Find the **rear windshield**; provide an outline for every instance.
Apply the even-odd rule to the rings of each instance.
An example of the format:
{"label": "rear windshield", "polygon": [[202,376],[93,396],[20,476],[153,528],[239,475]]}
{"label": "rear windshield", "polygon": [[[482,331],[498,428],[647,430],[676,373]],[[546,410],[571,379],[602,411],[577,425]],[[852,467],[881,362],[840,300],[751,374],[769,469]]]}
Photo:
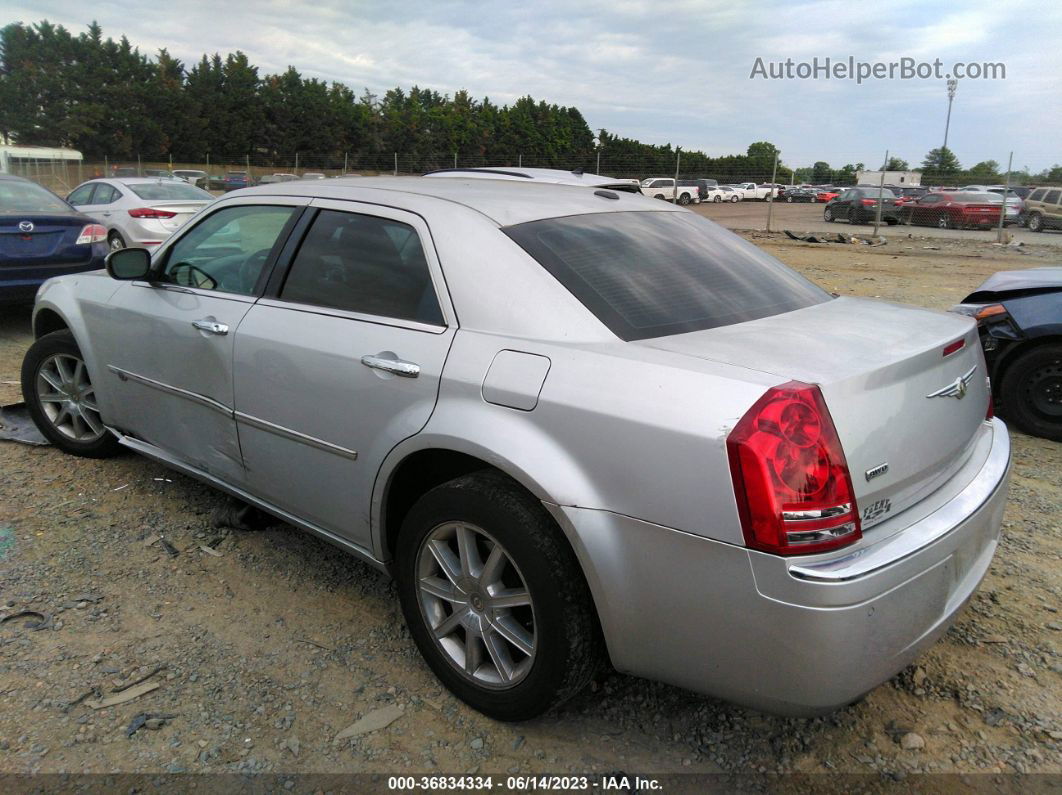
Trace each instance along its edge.
{"label": "rear windshield", "polygon": [[53,213],[68,214],[73,212],[72,208],[64,201],[46,189],[34,183],[11,180],[0,180],[0,213],[10,214],[23,213]]}
{"label": "rear windshield", "polygon": [[827,301],[830,295],[750,243],[693,213],[643,211],[593,214],[541,220],[508,227],[504,231],[547,270],[617,336],[628,341],[677,334],[724,326],[787,312]]}
{"label": "rear windshield", "polygon": [[175,182],[131,184],[127,186],[139,197],[146,200],[213,200],[213,196],[207,192],[186,183],[173,181]]}

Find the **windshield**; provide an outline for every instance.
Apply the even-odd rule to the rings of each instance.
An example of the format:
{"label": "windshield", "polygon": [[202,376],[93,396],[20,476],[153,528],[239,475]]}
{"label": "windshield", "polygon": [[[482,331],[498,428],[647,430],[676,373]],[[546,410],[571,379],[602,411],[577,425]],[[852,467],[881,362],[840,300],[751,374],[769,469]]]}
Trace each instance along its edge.
{"label": "windshield", "polygon": [[212,195],[187,183],[179,182],[167,182],[163,183],[150,183],[132,184],[127,186],[139,197],[146,200],[192,200],[201,201],[214,199]]}
{"label": "windshield", "polygon": [[826,301],[830,295],[753,245],[698,215],[674,212],[612,212],[541,220],[509,227],[503,231],[546,269],[618,337],[628,341],[708,329],[779,314]]}
{"label": "windshield", "polygon": [[0,213],[54,213],[69,214],[73,212],[72,208],[64,201],[44,188],[34,183],[11,180],[0,180]]}

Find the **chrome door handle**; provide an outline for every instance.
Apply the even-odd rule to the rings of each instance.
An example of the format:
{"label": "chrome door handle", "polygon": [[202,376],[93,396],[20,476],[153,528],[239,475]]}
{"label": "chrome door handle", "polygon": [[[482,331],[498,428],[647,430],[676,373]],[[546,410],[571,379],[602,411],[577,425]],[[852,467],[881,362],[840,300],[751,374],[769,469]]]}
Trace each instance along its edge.
{"label": "chrome door handle", "polygon": [[414,363],[395,358],[390,358],[379,355],[364,355],[361,359],[361,363],[371,368],[378,369],[399,376],[409,378],[417,378],[420,373],[420,366]]}
{"label": "chrome door handle", "polygon": [[227,335],[229,331],[229,326],[212,320],[200,320],[192,321],[192,326],[199,330],[210,334],[219,335]]}

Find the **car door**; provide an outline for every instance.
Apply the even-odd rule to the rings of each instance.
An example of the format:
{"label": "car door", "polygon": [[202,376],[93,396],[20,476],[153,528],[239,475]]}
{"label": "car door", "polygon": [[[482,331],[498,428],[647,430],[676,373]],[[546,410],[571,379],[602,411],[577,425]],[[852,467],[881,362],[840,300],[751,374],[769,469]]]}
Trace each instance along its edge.
{"label": "car door", "polygon": [[89,182],[77,187],[67,198],[67,202],[83,211],[83,208],[91,204],[92,195],[98,183]]}
{"label": "car door", "polygon": [[401,210],[347,201],[315,199],[312,203],[314,217],[296,251],[292,243],[281,262],[291,261],[286,273],[248,313],[236,335],[235,370],[236,418],[251,491],[262,499],[371,553],[369,509],[374,480],[385,456],[397,443],[422,429],[435,407],[441,373],[456,327],[427,225],[421,217]]}
{"label": "car door", "polygon": [[97,358],[108,380],[106,416],[122,431],[160,449],[181,462],[238,486],[245,479],[233,412],[232,360],[234,332],[263,288],[269,269],[306,201],[296,197],[273,200],[254,197],[221,204],[158,253],[153,264],[153,281],[123,282],[105,306],[86,307]]}
{"label": "car door", "polygon": [[934,222],[930,218],[930,213],[940,201],[939,195],[926,195],[913,204],[911,215],[911,222],[914,224],[925,224]]}
{"label": "car door", "polygon": [[79,210],[98,221],[110,230],[115,228],[115,224],[112,218],[114,211],[114,204],[121,196],[121,192],[111,185],[105,182],[98,182],[87,204],[79,206]]}
{"label": "car door", "polygon": [[849,219],[851,216],[851,204],[856,193],[853,189],[848,189],[843,191],[835,200],[834,205],[834,214],[836,218],[843,219]]}

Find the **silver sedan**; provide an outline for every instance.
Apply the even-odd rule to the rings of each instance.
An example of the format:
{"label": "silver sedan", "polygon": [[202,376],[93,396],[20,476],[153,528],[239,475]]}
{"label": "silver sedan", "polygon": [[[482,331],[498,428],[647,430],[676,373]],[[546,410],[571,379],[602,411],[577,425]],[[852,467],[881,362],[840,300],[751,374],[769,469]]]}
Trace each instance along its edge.
{"label": "silver sedan", "polygon": [[639,195],[512,180],[408,177],[275,184],[229,193],[153,252],[127,248],[109,255],[107,271],[49,280],[38,294],[21,386],[41,432],[66,453],[103,458],[124,446],[201,480],[329,541],[393,575],[412,638],[436,676],[459,697],[490,716],[511,720],[532,717],[578,693],[601,664],[774,712],[807,716],[845,706],[899,671],[945,632],[986,574],[998,542],[1010,466],[1009,434],[993,413],[976,328],[968,317],[830,294],[747,242],[698,215]]}
{"label": "silver sedan", "polygon": [[98,221],[107,228],[109,245],[112,250],[129,246],[153,249],[159,245],[196,213],[215,199],[210,193],[181,180],[131,177],[118,179],[95,179],[81,184],[70,193],[67,200],[82,212]]}

